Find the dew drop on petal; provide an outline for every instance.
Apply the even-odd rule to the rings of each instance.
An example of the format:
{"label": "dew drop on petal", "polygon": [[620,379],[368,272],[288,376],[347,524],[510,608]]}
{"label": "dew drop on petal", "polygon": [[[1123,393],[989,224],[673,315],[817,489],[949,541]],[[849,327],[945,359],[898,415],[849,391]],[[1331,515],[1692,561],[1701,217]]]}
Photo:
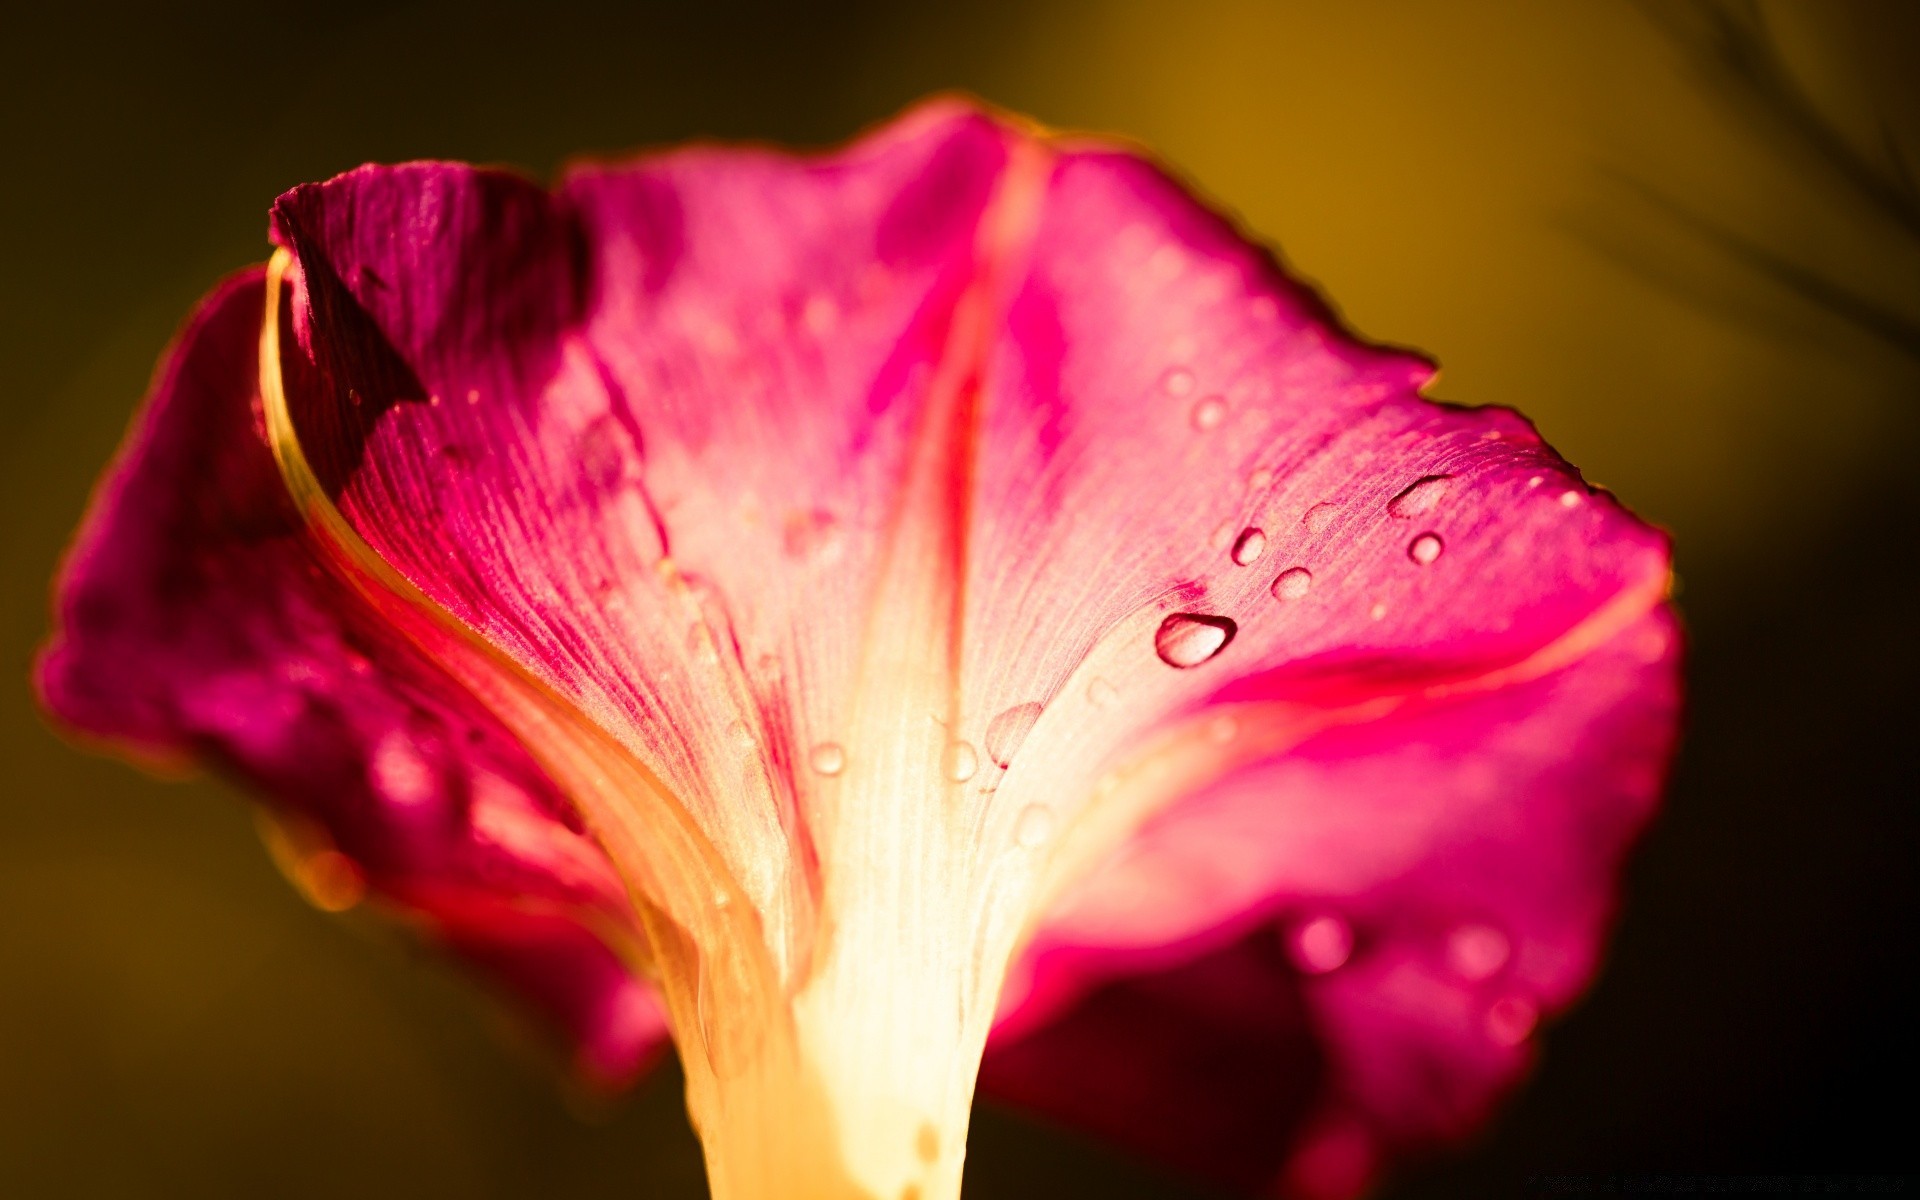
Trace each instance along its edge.
{"label": "dew drop on petal", "polygon": [[1412,541],[1408,549],[1408,554],[1412,561],[1423,566],[1430,564],[1440,557],[1444,546],[1441,538],[1436,534],[1430,532],[1421,534]]}
{"label": "dew drop on petal", "polygon": [[975,775],[979,764],[978,756],[973,746],[965,741],[953,741],[945,747],[942,757],[942,773],[950,782],[964,783]]}
{"label": "dew drop on petal", "polygon": [[1671,640],[1666,630],[1659,628],[1650,628],[1641,633],[1633,642],[1632,649],[1636,656],[1642,661],[1649,664],[1656,663],[1665,658],[1670,648]]}
{"label": "dew drop on petal", "polygon": [[1096,677],[1087,685],[1087,701],[1096,708],[1110,708],[1119,702],[1120,696],[1115,686],[1103,678]]}
{"label": "dew drop on petal", "polygon": [[1195,403],[1190,412],[1190,421],[1195,429],[1202,432],[1211,430],[1219,426],[1227,416],[1227,403],[1221,396],[1208,396]]}
{"label": "dew drop on petal", "polygon": [[1353,947],[1352,929],[1345,920],[1333,915],[1319,915],[1296,925],[1285,938],[1285,944],[1290,958],[1301,971],[1310,974],[1324,974],[1337,969],[1348,961]]}
{"label": "dew drop on petal", "polygon": [[1370,620],[1377,621],[1384,619],[1388,612],[1388,605],[1383,601],[1379,601],[1374,603],[1369,611]]}
{"label": "dew drop on petal", "polygon": [[1401,491],[1388,502],[1387,508],[1390,515],[1397,518],[1410,518],[1431,511],[1441,500],[1450,486],[1451,477],[1446,475],[1431,475],[1420,478]]}
{"label": "dew drop on petal", "polygon": [[1542,485],[1545,481],[1543,475],[1534,475],[1528,479],[1527,485],[1529,489],[1536,489]]}
{"label": "dew drop on petal", "polygon": [[1337,506],[1325,502],[1313,505],[1303,514],[1302,523],[1310,533],[1322,533],[1332,524],[1338,513]]}
{"label": "dew drop on petal", "polygon": [[1312,574],[1304,567],[1293,567],[1279,574],[1271,585],[1271,593],[1275,599],[1285,601],[1298,600],[1306,595],[1312,585]]}
{"label": "dew drop on petal", "polygon": [[377,746],[369,763],[370,780],[381,794],[391,802],[405,806],[415,806],[432,799],[439,788],[435,773],[412,738],[404,732],[396,730],[383,737]]}
{"label": "dew drop on petal", "polygon": [[1183,367],[1174,367],[1165,372],[1160,382],[1161,389],[1168,395],[1176,398],[1185,396],[1191,393],[1195,382],[1192,373]]}
{"label": "dew drop on petal", "polygon": [[1489,1038],[1502,1046],[1519,1046],[1533,1032],[1538,1020],[1538,1008],[1530,1001],[1520,996],[1507,996],[1495,1001],[1489,1007],[1484,1020],[1484,1027]]}
{"label": "dew drop on petal", "polygon": [[1569,490],[1562,493],[1559,499],[1560,504],[1568,509],[1576,507],[1583,501],[1579,491]]}
{"label": "dew drop on petal", "polygon": [[1262,529],[1255,527],[1248,527],[1241,532],[1233,544],[1231,554],[1232,560],[1236,565],[1246,566],[1258,560],[1264,552],[1267,539]]}
{"label": "dew drop on petal", "polygon": [[1008,767],[1043,712],[1043,706],[1035,701],[1011,706],[994,717],[988,726],[985,737],[985,746],[989,759],[1002,768]]}
{"label": "dew drop on petal", "polygon": [[782,531],[783,548],[789,556],[814,565],[828,565],[838,560],[844,551],[846,535],[835,515],[822,508],[790,513],[785,520]]}
{"label": "dew drop on petal", "polygon": [[727,731],[728,740],[735,748],[744,751],[753,751],[757,746],[757,741],[751,729],[744,721],[736,720],[729,724]]}
{"label": "dew drop on petal", "polygon": [[628,440],[617,419],[611,415],[603,415],[589,424],[581,433],[577,453],[577,460],[582,476],[597,489],[612,489],[624,482],[628,473]]}
{"label": "dew drop on petal", "polygon": [[1449,934],[1446,949],[1447,962],[1453,971],[1464,979],[1474,982],[1484,981],[1496,975],[1509,959],[1511,950],[1508,938],[1499,930],[1485,924],[1469,923],[1457,927]]}
{"label": "dew drop on petal", "polygon": [[1055,821],[1052,811],[1044,805],[1034,804],[1023,809],[1016,820],[1015,837],[1018,844],[1028,850],[1042,846],[1052,837]]}
{"label": "dew drop on petal", "polygon": [[1259,468],[1250,473],[1248,480],[1248,488],[1258,491],[1264,490],[1271,486],[1274,481],[1275,476],[1273,471],[1265,468]]}
{"label": "dew drop on petal", "polygon": [[832,297],[817,294],[808,298],[802,308],[801,321],[809,333],[820,336],[831,332],[839,321],[839,307]]}
{"label": "dew drop on petal", "polygon": [[1155,637],[1155,650],[1164,663],[1180,669],[1196,667],[1214,658],[1231,642],[1237,632],[1237,624],[1230,618],[1214,615],[1178,613],[1169,616],[1163,621]]}
{"label": "dew drop on petal", "polygon": [[846,757],[844,748],[836,742],[823,742],[814,746],[809,753],[809,762],[813,770],[823,776],[832,777],[838,775],[845,767]]}
{"label": "dew drop on petal", "polygon": [[1234,539],[1237,526],[1235,522],[1229,521],[1224,521],[1215,527],[1209,536],[1209,546],[1215,550],[1223,550],[1228,549]]}

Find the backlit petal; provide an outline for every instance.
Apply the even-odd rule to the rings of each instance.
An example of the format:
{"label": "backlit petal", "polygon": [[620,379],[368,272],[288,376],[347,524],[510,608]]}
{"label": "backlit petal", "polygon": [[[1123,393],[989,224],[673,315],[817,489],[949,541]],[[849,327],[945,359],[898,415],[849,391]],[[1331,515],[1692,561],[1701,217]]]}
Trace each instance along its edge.
{"label": "backlit petal", "polygon": [[252,784],[270,802],[276,851],[294,878],[329,908],[351,903],[363,892],[415,915],[469,961],[515,988],[574,1042],[586,1073],[610,1083],[629,1079],[655,1055],[666,1033],[658,1012],[614,949],[632,941],[631,918],[620,879],[543,775],[489,713],[371,615],[324,569],[268,452],[254,388],[263,292],[258,271],[239,275],[207,299],[172,350],[67,562],[59,594],[58,631],[39,664],[37,684],[49,709],[73,727],[120,742],[149,758],[206,760]]}

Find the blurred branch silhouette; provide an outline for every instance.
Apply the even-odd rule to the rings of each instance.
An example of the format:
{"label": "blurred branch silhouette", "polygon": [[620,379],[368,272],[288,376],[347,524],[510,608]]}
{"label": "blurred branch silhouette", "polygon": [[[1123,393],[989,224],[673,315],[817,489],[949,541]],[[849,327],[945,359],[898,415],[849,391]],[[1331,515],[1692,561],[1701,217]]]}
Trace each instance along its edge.
{"label": "blurred branch silhouette", "polygon": [[[1920,251],[1920,193],[1907,152],[1883,114],[1878,120],[1880,145],[1876,153],[1862,149],[1814,99],[1785,60],[1756,0],[1633,0],[1637,7],[1679,50],[1704,85],[1770,139],[1811,162],[1863,206],[1888,222],[1908,250]],[[1920,317],[1907,314],[1813,266],[1744,236],[1644,181],[1622,178],[1642,198],[1731,257],[1915,359],[1920,361]]]}

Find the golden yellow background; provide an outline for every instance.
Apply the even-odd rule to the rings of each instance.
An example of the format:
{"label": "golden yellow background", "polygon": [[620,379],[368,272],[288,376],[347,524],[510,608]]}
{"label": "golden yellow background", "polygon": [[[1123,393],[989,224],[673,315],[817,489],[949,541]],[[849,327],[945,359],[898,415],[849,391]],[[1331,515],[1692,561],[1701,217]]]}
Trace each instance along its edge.
{"label": "golden yellow background", "polygon": [[[1920,322],[1920,243],[1875,212],[1818,160],[1706,81],[1648,12],[1623,0],[1053,3],[854,6],[827,14],[731,3],[527,10],[475,3],[151,6],[36,17],[0,50],[0,268],[0,781],[0,1195],[114,1197],[695,1197],[700,1164],[668,1070],[616,1105],[570,1096],[494,1003],[391,929],[309,911],[274,873],[231,790],[216,782],[160,783],[64,746],[40,723],[22,680],[46,621],[45,580],[172,327],[219,274],[264,256],[265,207],[280,189],[370,160],[457,156],[552,174],[565,158],[704,136],[835,142],[931,90],[958,86],[1058,126],[1120,132],[1146,144],[1320,283],[1360,331],[1438,355],[1444,399],[1519,406],[1571,460],[1673,532],[1695,646],[1693,727],[1668,814],[1639,861],[1615,962],[1591,1002],[1546,1034],[1546,1067],[1501,1123],[1459,1157],[1411,1169],[1396,1196],[1513,1195],[1529,1171],[1882,1170],[1911,1164],[1902,1118],[1874,1092],[1912,1083],[1915,640],[1915,435],[1920,359],[1755,270],[1650,193]],[[1920,5],[1804,2],[1762,10],[1798,79],[1865,153],[1918,144]],[[986,1111],[976,1123],[969,1196],[1202,1196],[1072,1137]]]}

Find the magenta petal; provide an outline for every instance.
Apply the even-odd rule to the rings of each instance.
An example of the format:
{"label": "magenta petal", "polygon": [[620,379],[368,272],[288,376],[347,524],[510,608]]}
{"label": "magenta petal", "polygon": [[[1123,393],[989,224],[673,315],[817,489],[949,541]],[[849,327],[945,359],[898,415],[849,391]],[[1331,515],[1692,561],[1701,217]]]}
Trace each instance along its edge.
{"label": "magenta petal", "polygon": [[[1614,883],[1623,854],[1648,817],[1672,744],[1677,688],[1672,620],[1658,610],[1576,665],[1511,688],[1412,706],[1383,721],[1334,729],[1183,802],[1144,827],[1117,861],[1066,900],[1030,952],[1026,979],[983,1070],[983,1087],[1034,1110],[1089,1127],[1206,1177],[1252,1189],[1280,1181],[1289,1195],[1355,1195],[1391,1157],[1469,1132],[1530,1064],[1534,1025],[1566,1006],[1589,981],[1615,905]],[[1164,915],[1200,906],[1233,914],[1196,935],[1170,936]]]}
{"label": "magenta petal", "polygon": [[1666,542],[1580,478],[1510,412],[1448,408],[1419,398],[1428,365],[1354,340],[1264,255],[1137,157],[1095,150],[1062,158],[1002,349],[981,494],[981,584],[969,602],[1005,639],[980,642],[977,677],[1080,715],[1077,726],[1037,726],[1029,744],[1091,772],[1162,736],[1212,743],[1223,772],[1156,812],[1054,906],[1012,978],[982,1087],[1230,1184],[1333,1196],[1359,1191],[1391,1155],[1465,1133],[1522,1071],[1534,1023],[1566,1005],[1593,975],[1623,853],[1656,802],[1676,723],[1678,651],[1665,603]]}
{"label": "magenta petal", "polygon": [[[296,331],[307,353],[288,356],[290,398],[303,443],[354,528],[418,588],[573,701],[626,745],[729,847],[754,899],[813,886],[792,778],[805,775],[806,749],[842,729],[884,529],[910,438],[957,299],[975,276],[975,229],[1006,158],[1010,132],[976,113],[935,105],[827,160],[806,160],[769,152],[699,149],[574,174],[554,196],[512,177],[442,163],[363,170],[285,195],[275,209],[275,235],[297,253]],[[792,839],[797,862],[769,862],[764,847]],[[742,785],[743,748],[766,775]]]}
{"label": "magenta petal", "polygon": [[[37,681],[45,706],[63,722],[152,758],[207,760],[253,784],[290,828],[317,832],[329,849],[308,845],[294,850],[346,856],[346,872],[382,899],[425,916],[468,959],[515,988],[583,1048],[582,1065],[600,1079],[623,1079],[643,1067],[664,1036],[659,1014],[609,948],[632,938],[624,891],[612,868],[532,761],[488,713],[362,608],[355,596],[324,570],[267,449],[258,413],[256,360],[263,300],[260,272],[239,274],[206,300],[163,365],[146,408],[97,497],[58,585],[57,632],[39,664]],[[483,924],[469,918],[478,906],[494,916]]]}

